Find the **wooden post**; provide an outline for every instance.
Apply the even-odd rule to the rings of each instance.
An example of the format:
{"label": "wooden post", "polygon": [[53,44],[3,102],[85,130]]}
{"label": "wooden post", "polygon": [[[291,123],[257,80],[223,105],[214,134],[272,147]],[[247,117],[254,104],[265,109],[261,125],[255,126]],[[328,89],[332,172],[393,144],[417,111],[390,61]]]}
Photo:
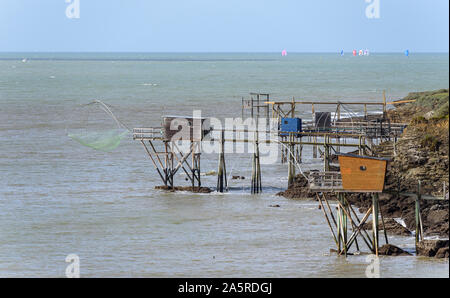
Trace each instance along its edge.
{"label": "wooden post", "polygon": [[345,256],[347,256],[347,227],[348,221],[347,214],[344,209],[345,207],[346,209],[346,204],[343,198],[343,194],[342,193],[338,193],[338,199],[340,203],[339,206],[339,219],[341,231],[340,233],[342,238],[343,249],[344,250],[339,252],[340,254],[344,251]]}
{"label": "wooden post", "polygon": [[341,254],[342,234],[342,227],[341,229],[342,224],[341,209],[340,205],[339,204],[337,207],[337,230],[338,248],[338,254]]}
{"label": "wooden post", "polygon": [[196,171],[195,156],[195,146],[192,140],[191,142],[191,147],[193,151],[192,152],[191,158],[192,178],[193,176],[192,183],[192,191],[194,190],[195,184]]}
{"label": "wooden post", "polygon": [[291,132],[289,135],[289,153],[288,151],[289,156],[288,161],[289,159],[288,166],[288,186],[290,186],[293,184],[295,177],[295,169],[294,150],[294,136]]}
{"label": "wooden post", "polygon": [[169,188],[173,188],[173,178],[171,169],[170,165],[171,165],[169,148],[168,147],[168,142],[164,142],[165,151],[164,156],[165,154],[164,164],[165,182],[165,186],[168,186]]}
{"label": "wooden post", "polygon": [[358,147],[359,151],[359,155],[363,155],[363,151],[362,140],[362,136],[359,136],[359,145]]}
{"label": "wooden post", "polygon": [[220,146],[219,161],[218,176],[217,187],[217,191],[223,193],[224,191],[224,185],[227,189],[227,185],[226,168],[224,154],[224,142],[225,144],[224,137],[224,130],[222,130],[221,133]]}
{"label": "wooden post", "polygon": [[378,204],[379,212],[381,217],[382,223],[385,239],[385,243],[388,244],[389,244],[388,239],[385,223],[382,211],[378,200]]}
{"label": "wooden post", "polygon": [[201,154],[199,151],[197,154],[197,150],[198,152],[200,148],[200,142],[197,142],[191,141],[192,159],[192,164],[191,168],[192,174],[192,190],[196,189],[195,188],[195,181],[197,181],[197,187],[200,188],[201,186],[201,175],[200,160]]}
{"label": "wooden post", "polygon": [[[299,150],[298,163],[302,163],[302,153],[303,145],[299,145]],[[300,142],[302,141],[302,137],[300,137]]]}
{"label": "wooden post", "polygon": [[375,193],[373,194],[372,195],[372,206],[373,214],[372,218],[373,224],[373,247],[375,251],[374,251],[377,257],[378,256],[379,242],[379,231],[378,227],[379,221],[378,216],[379,218],[379,214],[378,205],[379,207],[378,200],[378,195],[379,194]]}
{"label": "wooden post", "polygon": [[[331,224],[328,216],[322,203],[322,201],[318,193],[316,193],[316,197],[319,202],[320,206],[320,208],[323,212],[329,227],[332,234],[337,247],[338,249],[338,241],[336,237]],[[332,213],[330,209],[331,215],[332,217]],[[324,198],[325,200],[327,199],[325,198]],[[333,219],[334,221],[334,216]]]}
{"label": "wooden post", "polygon": [[417,193],[415,201],[415,221],[416,225],[415,234],[415,241],[416,249],[417,251],[417,246],[419,242],[419,241],[423,240],[421,233],[422,228],[421,225],[420,207],[421,191],[421,182],[419,179],[418,184]]}
{"label": "wooden post", "polygon": [[[313,145],[313,158],[317,158],[317,145]],[[317,143],[317,136],[313,136],[313,138],[312,138],[314,143]]]}
{"label": "wooden post", "polygon": [[295,109],[296,107],[295,103],[295,99],[293,96],[292,101],[291,116],[293,118],[295,118]]}
{"label": "wooden post", "polygon": [[[373,249],[370,244],[370,238],[366,230],[364,228],[359,230],[361,230],[365,233],[363,234],[365,235],[361,234],[361,238],[362,238],[369,249],[370,250],[372,251]],[[350,210],[353,214],[355,218],[355,222],[358,227],[361,224],[355,211],[347,199],[346,201],[348,206]],[[351,218],[351,215],[348,216]],[[355,241],[356,243],[356,239],[355,237]],[[355,229],[354,232],[356,231]],[[367,236],[367,240],[366,238]]]}
{"label": "wooden post", "polygon": [[329,137],[325,136],[324,137],[324,171],[326,172],[330,170],[330,146],[328,145],[329,139]]}
{"label": "wooden post", "polygon": [[383,92],[383,118],[386,118],[387,115],[386,114],[387,110],[386,105],[386,93],[384,89]]}
{"label": "wooden post", "polygon": [[[338,104],[337,111],[337,115],[338,123],[341,118],[341,104]],[[340,138],[341,137],[337,136],[337,143],[340,144]],[[336,149],[337,149],[337,152],[340,152],[340,146],[338,145]],[[339,130],[338,131],[339,133]]]}
{"label": "wooden post", "polygon": [[260,116],[260,94],[257,94],[257,118],[261,117]]}
{"label": "wooden post", "polygon": [[252,162],[252,185],[251,190],[252,194],[258,193],[262,192],[261,173],[259,155],[259,154],[258,133],[254,133],[256,134],[254,146],[254,150]]}

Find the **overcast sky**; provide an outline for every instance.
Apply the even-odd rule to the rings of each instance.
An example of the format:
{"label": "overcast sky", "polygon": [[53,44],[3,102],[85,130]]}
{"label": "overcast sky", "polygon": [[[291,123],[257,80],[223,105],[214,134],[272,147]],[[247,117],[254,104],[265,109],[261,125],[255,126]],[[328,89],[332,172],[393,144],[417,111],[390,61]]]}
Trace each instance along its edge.
{"label": "overcast sky", "polygon": [[80,19],[68,18],[66,14],[67,0],[0,0],[0,51],[63,51],[67,52],[90,51],[153,52],[271,52],[286,49],[291,52],[331,52],[367,48],[373,52],[396,52],[408,49],[414,52],[448,52],[449,42],[449,0],[380,0],[379,18],[368,18],[366,14],[368,3],[364,0],[185,0],[80,0]]}

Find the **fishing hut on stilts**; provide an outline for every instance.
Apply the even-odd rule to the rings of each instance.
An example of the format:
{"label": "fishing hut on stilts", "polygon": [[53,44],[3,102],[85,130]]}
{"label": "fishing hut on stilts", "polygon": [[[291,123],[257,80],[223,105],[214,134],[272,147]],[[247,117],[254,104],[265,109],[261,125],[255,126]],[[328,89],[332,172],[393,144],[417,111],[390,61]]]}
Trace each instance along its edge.
{"label": "fishing hut on stilts", "polygon": [[[380,217],[384,233],[385,243],[388,243],[387,233],[384,225],[384,221],[379,202],[379,193],[383,192],[388,159],[347,154],[339,155],[340,172],[334,172],[327,171],[321,172],[311,172],[309,179],[309,187],[315,194],[330,230],[336,246],[338,255],[343,255],[347,256],[351,247],[355,245],[358,252],[360,249],[358,241],[358,237],[363,241],[370,251],[378,256],[379,244],[379,230]],[[348,197],[350,194],[369,193],[372,201],[369,208],[363,215],[361,220],[349,202]],[[365,224],[368,220],[372,214],[372,236],[365,230]],[[330,205],[330,201],[332,197],[336,198],[337,205],[334,211]]]}
{"label": "fishing hut on stilts", "polygon": [[[359,156],[375,156],[374,147],[375,143],[393,139],[394,154],[396,142],[407,124],[393,123],[386,117],[388,104],[395,104],[395,102],[388,103],[383,92],[383,102],[297,101],[293,98],[289,101],[271,101],[270,95],[265,93],[250,93],[250,99],[242,99],[241,104],[242,120],[246,117],[253,124],[257,123],[255,130],[237,128],[219,129],[210,127],[207,118],[164,116],[160,127],[138,128],[133,129],[133,139],[140,141],[166,188],[174,189],[174,176],[181,170],[185,173],[193,191],[201,187],[201,160],[202,142],[219,143],[219,152],[216,188],[218,192],[228,191],[227,172],[225,158],[225,146],[226,142],[253,144],[252,154],[251,192],[255,194],[262,192],[262,180],[260,156],[260,148],[261,144],[276,143],[281,151],[281,163],[287,163],[288,187],[295,181],[296,169],[301,167],[304,146],[312,146],[312,158],[323,158],[323,172],[329,173],[334,161],[343,148],[355,148]],[[312,122],[296,117],[296,113],[308,114],[309,109],[302,109],[310,105]],[[361,106],[364,111],[364,117],[358,116],[347,107],[349,106]],[[381,116],[378,114],[368,115],[367,106],[382,107]],[[331,107],[335,112],[316,110],[322,106]],[[341,110],[350,114],[350,118],[341,118]],[[187,147],[180,148],[180,139]],[[246,134],[245,138],[240,138],[240,133]],[[327,173],[324,177],[330,177]]]}
{"label": "fishing hut on stilts", "polygon": [[[193,192],[201,187],[201,141],[210,131],[203,127],[208,127],[206,118],[185,117],[173,116],[164,116],[162,122],[162,127],[142,128],[133,128],[133,139],[141,142],[152,163],[165,186],[169,189],[174,189],[174,177],[177,172],[182,169],[191,183]],[[155,142],[162,142],[162,151],[156,149]],[[180,148],[180,142],[184,142],[184,145],[188,145],[187,151]]]}

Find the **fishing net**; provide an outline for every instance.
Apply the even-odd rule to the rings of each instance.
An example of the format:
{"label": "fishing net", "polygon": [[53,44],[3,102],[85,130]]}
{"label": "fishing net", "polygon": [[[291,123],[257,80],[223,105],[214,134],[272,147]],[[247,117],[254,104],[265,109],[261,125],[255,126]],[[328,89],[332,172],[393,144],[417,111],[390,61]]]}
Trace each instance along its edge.
{"label": "fishing net", "polygon": [[129,133],[128,130],[122,130],[116,129],[118,130],[113,130],[101,132],[92,132],[84,134],[68,134],[68,136],[82,145],[92,148],[96,150],[105,151],[111,151],[118,147],[122,139]]}
{"label": "fishing net", "polygon": [[116,117],[112,111],[112,107],[98,100],[95,101],[77,108],[71,112],[70,129],[66,129],[67,136],[82,145],[97,150],[107,152],[116,149],[120,144],[123,139],[129,135],[130,129],[119,120]]}

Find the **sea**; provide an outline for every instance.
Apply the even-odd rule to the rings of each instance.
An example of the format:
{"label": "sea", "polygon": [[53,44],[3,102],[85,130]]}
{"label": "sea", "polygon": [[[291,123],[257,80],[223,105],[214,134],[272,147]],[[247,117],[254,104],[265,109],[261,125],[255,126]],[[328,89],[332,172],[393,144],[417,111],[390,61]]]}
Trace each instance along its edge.
{"label": "sea", "polygon": [[[410,53],[408,58],[402,53],[373,53],[369,56],[353,56],[349,53],[289,53],[283,58],[280,53],[0,53],[0,277],[65,277],[73,255],[77,256],[81,277],[366,277],[373,260],[365,253],[340,258],[330,251],[335,245],[327,223],[316,201],[286,199],[275,194],[287,188],[287,165],[280,162],[262,165],[262,193],[251,195],[250,188],[252,158],[250,153],[225,154],[228,176],[239,175],[246,179],[229,180],[229,191],[225,193],[196,194],[155,190],[162,182],[140,142],[133,140],[129,133],[113,151],[105,152],[85,147],[67,136],[72,129],[96,131],[116,128],[117,123],[91,102],[99,100],[108,105],[116,117],[129,128],[159,126],[164,115],[192,115],[195,109],[205,117],[228,118],[242,117],[241,100],[250,98],[250,92],[269,93],[271,101],[305,101],[382,102],[384,90],[388,101],[401,99],[410,92],[449,88],[449,53]],[[379,261],[379,277],[449,277],[449,260],[414,256],[383,257]],[[201,159],[202,185],[216,188],[216,176],[207,174],[218,170],[218,154],[207,153]],[[323,161],[312,157],[312,149],[305,147],[300,167],[304,170],[321,169]],[[390,236],[388,241],[414,254],[414,237]],[[306,105],[296,110],[296,116],[308,121],[312,120],[311,107]],[[175,185],[187,186],[186,177],[180,170],[175,177]],[[345,112],[361,114],[361,106],[348,105]],[[316,106],[315,111],[327,111],[327,106]],[[369,112],[379,112],[379,107],[369,106]],[[361,251],[368,251],[360,241]]]}

